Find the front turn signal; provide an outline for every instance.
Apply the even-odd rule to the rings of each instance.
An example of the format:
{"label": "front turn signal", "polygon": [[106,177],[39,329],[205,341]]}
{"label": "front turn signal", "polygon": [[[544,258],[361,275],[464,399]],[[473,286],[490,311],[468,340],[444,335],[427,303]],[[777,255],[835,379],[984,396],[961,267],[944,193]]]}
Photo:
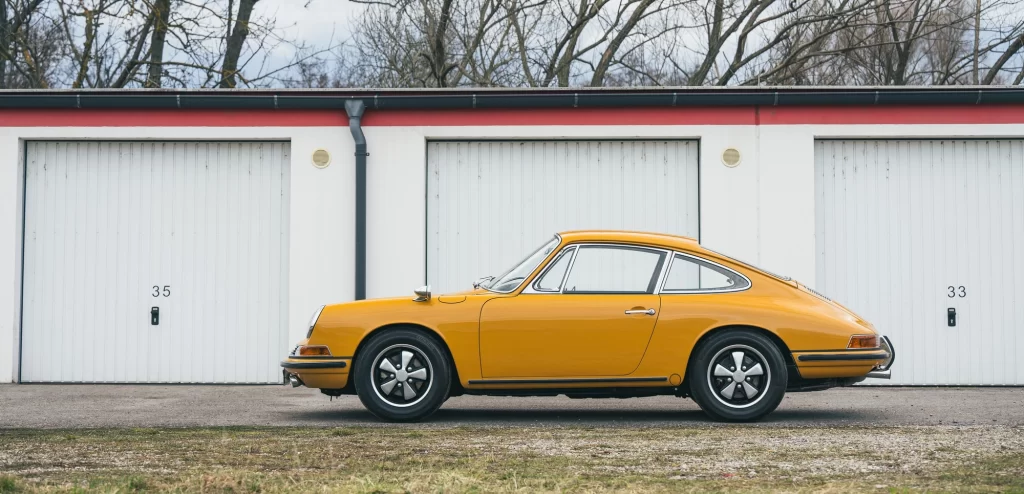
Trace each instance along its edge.
{"label": "front turn signal", "polygon": [[848,345],[848,349],[854,349],[879,348],[879,341],[877,335],[856,335],[852,336]]}
{"label": "front turn signal", "polygon": [[331,353],[328,347],[324,345],[315,345],[313,346],[300,346],[298,350],[298,356],[331,356]]}

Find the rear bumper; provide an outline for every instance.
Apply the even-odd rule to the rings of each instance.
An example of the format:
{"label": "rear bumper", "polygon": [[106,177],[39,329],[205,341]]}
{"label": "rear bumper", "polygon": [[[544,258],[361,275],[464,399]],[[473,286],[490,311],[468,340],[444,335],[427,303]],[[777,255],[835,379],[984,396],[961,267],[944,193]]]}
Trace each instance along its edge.
{"label": "rear bumper", "polygon": [[895,359],[895,352],[888,337],[881,336],[880,348],[857,350],[846,349],[838,350],[804,351],[792,352],[801,376],[809,379],[830,378],[867,377],[887,379],[891,376],[889,370]]}
{"label": "rear bumper", "polygon": [[891,379],[891,369],[896,357],[896,353],[891,341],[887,336],[881,336],[881,343],[882,349],[886,351],[890,357],[874,370],[868,373],[867,377],[883,379]]}
{"label": "rear bumper", "polygon": [[800,362],[852,362],[871,361],[875,362],[887,359],[889,355],[883,352],[873,352],[839,353],[811,353],[799,355],[797,359]]}

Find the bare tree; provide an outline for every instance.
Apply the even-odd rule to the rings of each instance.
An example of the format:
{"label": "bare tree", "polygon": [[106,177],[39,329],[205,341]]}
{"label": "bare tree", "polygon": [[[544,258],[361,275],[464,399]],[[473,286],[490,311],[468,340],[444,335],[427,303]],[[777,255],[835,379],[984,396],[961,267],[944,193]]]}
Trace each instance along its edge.
{"label": "bare tree", "polygon": [[148,73],[145,83],[145,87],[161,87],[163,67],[165,43],[170,18],[171,6],[171,0],[154,0],[150,15],[146,22],[143,33],[136,47],[141,49],[144,44],[140,41],[145,39],[145,31],[153,26],[150,47],[150,55]]}
{"label": "bare tree", "polygon": [[616,3],[605,0],[580,0],[576,3],[558,0],[531,4],[531,8],[520,9],[510,19],[514,24],[522,66],[531,86],[566,86],[580,84],[595,86],[605,85],[607,79],[620,80],[614,71],[636,69],[636,61],[649,59],[640,53],[648,44],[655,43],[663,37],[682,29],[682,25],[668,21],[674,12],[696,0],[622,0]]}
{"label": "bare tree", "polygon": [[[286,36],[273,17],[256,13],[257,0],[56,0],[0,0],[0,87],[158,87],[166,85],[182,87],[280,86],[301,63],[307,63],[324,55],[333,46],[313,47]],[[271,60],[269,53],[279,50],[294,53],[292,59],[282,63]]]}
{"label": "bare tree", "polygon": [[972,44],[977,13],[975,3],[962,0],[881,0],[871,9],[864,11],[851,28],[839,33],[834,40],[831,54],[838,55],[849,84],[895,85],[914,84],[967,84],[973,81],[973,64],[977,61],[980,69],[987,69],[992,77],[985,76],[982,83],[989,84],[1003,68],[999,63],[986,67],[993,55],[1004,49],[1008,60],[1016,54],[1011,41],[1021,35],[1023,26],[1006,9],[1007,5],[999,0],[983,2],[980,12],[983,24],[977,48]]}
{"label": "bare tree", "polygon": [[[1024,83],[1024,14],[1014,0],[595,0],[348,0],[365,5],[349,42],[314,48],[284,34],[272,15],[260,14],[260,0],[0,0],[0,87],[300,87],[373,86],[384,87],[712,85],[802,84],[833,85],[972,84]],[[289,61],[273,63],[269,53],[292,52]]]}
{"label": "bare tree", "polygon": [[13,62],[33,52],[29,48],[40,41],[40,34],[33,24],[34,17],[44,0],[0,0],[0,88],[13,87],[9,82],[8,71],[9,65],[14,69],[16,79],[21,83],[12,85],[16,87],[24,84],[31,85],[41,85],[43,80],[37,70],[25,70],[34,65],[38,67],[37,63],[33,65],[31,58],[26,64],[18,65]]}
{"label": "bare tree", "polygon": [[221,75],[220,87],[229,88],[235,87],[238,73],[238,64],[243,45],[250,33],[250,28],[249,24],[253,9],[258,0],[239,0],[238,13],[230,35],[227,39],[226,47]]}
{"label": "bare tree", "polygon": [[507,21],[509,13],[500,0],[405,0],[393,3],[372,2],[365,13],[351,48],[351,56],[358,61],[353,69],[367,84],[387,86],[453,87],[463,85],[515,85],[515,81],[503,80],[504,76],[510,73],[506,68],[514,61],[506,47],[511,41],[511,26]]}

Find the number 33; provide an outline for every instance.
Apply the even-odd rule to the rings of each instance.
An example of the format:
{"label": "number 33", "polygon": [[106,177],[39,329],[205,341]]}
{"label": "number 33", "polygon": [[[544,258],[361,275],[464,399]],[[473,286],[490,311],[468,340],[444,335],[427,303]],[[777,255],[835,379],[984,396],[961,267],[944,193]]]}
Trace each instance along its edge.
{"label": "number 33", "polygon": [[948,286],[947,289],[949,290],[948,297],[949,298],[959,297],[962,298],[966,297],[966,291],[965,286],[961,286],[963,285],[957,287],[953,286]]}

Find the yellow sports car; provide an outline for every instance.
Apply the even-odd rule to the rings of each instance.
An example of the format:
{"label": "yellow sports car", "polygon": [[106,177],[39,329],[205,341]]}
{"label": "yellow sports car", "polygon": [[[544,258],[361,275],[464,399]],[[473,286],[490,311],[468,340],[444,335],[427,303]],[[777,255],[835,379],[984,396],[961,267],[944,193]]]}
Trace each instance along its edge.
{"label": "yellow sports car", "polygon": [[502,276],[479,279],[471,291],[433,296],[427,286],[415,291],[415,297],[359,301],[322,307],[312,315],[307,336],[282,363],[287,382],[319,389],[327,395],[357,394],[366,408],[383,419],[398,421],[421,420],[436,411],[448,397],[465,394],[514,396],[563,395],[576,398],[663,396],[691,397],[713,419],[732,421],[754,421],[776,409],[786,391],[809,391],[853,384],[870,377],[887,378],[895,355],[890,340],[877,334],[872,325],[837,303],[788,278],[781,277],[707,249],[691,238],[634,232],[576,231],[558,234]]}

